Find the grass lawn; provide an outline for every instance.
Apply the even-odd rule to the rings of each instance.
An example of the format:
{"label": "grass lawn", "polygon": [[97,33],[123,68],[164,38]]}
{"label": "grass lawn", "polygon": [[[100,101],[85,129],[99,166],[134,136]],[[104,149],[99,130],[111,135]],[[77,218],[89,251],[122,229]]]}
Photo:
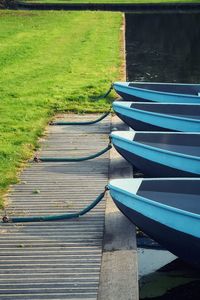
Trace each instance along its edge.
{"label": "grass lawn", "polygon": [[153,3],[199,3],[200,1],[200,0],[21,0],[21,2],[40,3],[148,3],[146,4]]}
{"label": "grass lawn", "polygon": [[33,151],[37,146],[37,139],[41,134],[47,122],[53,114],[59,111],[91,112],[104,111],[109,107],[109,103],[104,100],[98,102],[90,101],[89,97],[95,97],[108,89],[110,82],[120,78],[122,55],[120,51],[121,37],[122,13],[90,12],[57,12],[51,11],[47,12],[35,11],[1,11],[0,13],[1,24],[0,29],[0,65],[1,69],[0,84],[0,193],[1,200],[10,183],[17,182],[17,173],[22,165],[31,155]]}

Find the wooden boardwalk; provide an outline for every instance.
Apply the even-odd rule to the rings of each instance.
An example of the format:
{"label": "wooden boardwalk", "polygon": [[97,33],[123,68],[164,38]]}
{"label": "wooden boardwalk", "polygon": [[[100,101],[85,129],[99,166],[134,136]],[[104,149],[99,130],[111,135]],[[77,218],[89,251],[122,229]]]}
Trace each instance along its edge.
{"label": "wooden boardwalk", "polygon": [[[59,222],[28,223],[18,224],[2,224],[0,232],[0,299],[4,300],[67,299],[97,299],[102,252],[102,245],[104,221],[105,200],[93,210],[79,219]],[[109,154],[107,153],[102,156],[93,160],[75,163],[29,163],[20,176],[21,182],[13,186],[9,195],[9,203],[6,214],[17,216],[58,214],[66,212],[76,212],[91,202],[104,188],[108,180]],[[42,149],[40,156],[72,156],[77,157],[92,154],[104,148],[108,143],[108,135],[110,131],[110,116],[96,125],[84,126],[48,126],[48,136],[42,141]],[[97,117],[93,115],[82,116],[73,115],[62,116],[69,120],[89,120]]]}

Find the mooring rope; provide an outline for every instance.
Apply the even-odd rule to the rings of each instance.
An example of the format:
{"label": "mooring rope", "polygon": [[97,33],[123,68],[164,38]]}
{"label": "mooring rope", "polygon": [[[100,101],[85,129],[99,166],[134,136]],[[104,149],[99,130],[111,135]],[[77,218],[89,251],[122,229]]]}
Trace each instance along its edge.
{"label": "mooring rope", "polygon": [[110,114],[111,110],[111,107],[108,112],[105,113],[98,118],[94,120],[90,121],[77,122],[73,122],[59,121],[55,121],[55,122],[53,121],[48,124],[53,126],[54,125],[91,125],[99,122],[104,119]]}
{"label": "mooring rope", "polygon": [[72,158],[74,157],[41,157],[35,156],[34,160],[32,161],[37,162],[77,162],[90,160],[98,157],[102,155],[108,151],[112,148],[112,145],[110,141],[108,145],[108,146],[102,150],[94,154],[88,156],[82,157]]}
{"label": "mooring rope", "polygon": [[106,93],[101,96],[100,96],[95,99],[92,100],[94,101],[98,101],[105,98],[109,95],[113,88],[113,82],[110,87]]}
{"label": "mooring rope", "polygon": [[[33,222],[52,221],[65,220],[75,218],[77,218],[85,214],[95,207],[104,197],[106,192],[109,188],[106,186],[103,193],[100,194],[94,201],[79,212],[75,213],[71,213],[55,215],[42,216],[16,217],[8,217],[6,213],[2,218],[2,222],[6,223]],[[100,156],[108,151],[112,148],[111,142],[109,142],[108,146],[102,150],[96,153],[89,156],[76,158],[60,157],[40,157],[36,156],[34,159],[35,162],[77,162],[84,161],[96,158]],[[98,122],[99,122],[105,118],[110,114],[112,107],[110,107],[109,111],[105,113],[97,119],[96,120],[81,122],[64,122],[66,121],[51,122],[50,125],[87,125],[94,124]],[[98,97],[95,101],[105,98],[108,96],[113,88],[113,84],[112,83],[108,91],[102,96]]]}
{"label": "mooring rope", "polygon": [[3,218],[2,217],[2,222],[7,223],[11,223],[30,222],[34,222],[53,221],[66,220],[74,218],[79,218],[79,217],[84,215],[94,208],[104,197],[106,192],[108,189],[108,187],[106,186],[103,192],[99,194],[97,198],[91,203],[80,211],[76,213],[69,213],[56,215],[38,216],[18,217],[10,217],[5,214]]}
{"label": "mooring rope", "polygon": [[[110,107],[109,111],[105,113],[101,116],[95,120],[90,121],[78,122],[74,122],[58,121],[52,121],[48,124],[51,125],[82,125],[91,125],[99,122],[104,119],[110,114],[112,107]],[[109,95],[113,88],[113,84],[111,84],[110,88],[108,90],[104,95],[100,96],[96,99],[93,99],[93,101],[100,101],[98,100],[106,98]]]}

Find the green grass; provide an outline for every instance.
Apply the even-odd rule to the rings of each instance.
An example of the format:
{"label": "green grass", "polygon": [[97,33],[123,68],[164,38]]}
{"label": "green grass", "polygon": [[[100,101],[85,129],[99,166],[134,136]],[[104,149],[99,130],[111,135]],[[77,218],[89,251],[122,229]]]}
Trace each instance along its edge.
{"label": "green grass", "polygon": [[63,12],[0,11],[1,24],[0,29],[0,66],[1,70],[0,85],[0,191],[1,197],[10,184],[17,182],[17,173],[24,161],[28,159],[37,145],[37,139],[42,133],[47,122],[54,113],[61,111],[87,112],[104,111],[108,108],[109,104],[105,99],[98,102],[90,101],[90,98],[95,97],[107,89],[112,81],[120,78],[121,57],[120,46],[122,17],[121,13],[83,12]]}
{"label": "green grass", "polygon": [[138,3],[142,4],[143,3],[149,4],[150,3],[199,3],[200,1],[200,0],[24,0],[24,2],[37,3],[136,3],[134,4]]}

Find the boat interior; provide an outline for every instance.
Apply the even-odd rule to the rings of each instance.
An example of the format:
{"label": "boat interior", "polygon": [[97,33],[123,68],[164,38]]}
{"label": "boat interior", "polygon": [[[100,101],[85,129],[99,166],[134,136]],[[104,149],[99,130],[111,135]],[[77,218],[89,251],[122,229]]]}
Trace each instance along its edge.
{"label": "boat interior", "polygon": [[128,84],[131,87],[139,88],[143,89],[152,90],[160,92],[174,93],[181,94],[186,94],[195,96],[199,96],[200,89],[200,85],[196,84],[186,85],[188,84],[179,84],[173,83],[175,84],[154,83],[135,83],[132,82]]}
{"label": "boat interior", "polygon": [[131,103],[130,107],[135,109],[152,112],[163,114],[168,114],[174,116],[178,116],[188,118],[200,119],[200,105],[196,104],[193,105],[189,104],[171,104],[161,103],[163,104],[157,103],[139,103],[133,102],[135,103]]}
{"label": "boat interior", "polygon": [[181,154],[191,155],[195,156],[200,157],[200,134],[188,134],[180,133],[182,134],[176,133],[154,133],[148,132],[144,133],[136,132],[133,139],[136,143],[137,142],[157,148],[174,152],[183,153]]}
{"label": "boat interior", "polygon": [[176,208],[196,214],[200,214],[200,197],[199,199],[200,191],[200,180],[193,179],[189,180],[187,179],[179,180],[175,180],[166,179],[162,180],[143,180],[137,192],[137,195],[141,196],[148,199]]}

